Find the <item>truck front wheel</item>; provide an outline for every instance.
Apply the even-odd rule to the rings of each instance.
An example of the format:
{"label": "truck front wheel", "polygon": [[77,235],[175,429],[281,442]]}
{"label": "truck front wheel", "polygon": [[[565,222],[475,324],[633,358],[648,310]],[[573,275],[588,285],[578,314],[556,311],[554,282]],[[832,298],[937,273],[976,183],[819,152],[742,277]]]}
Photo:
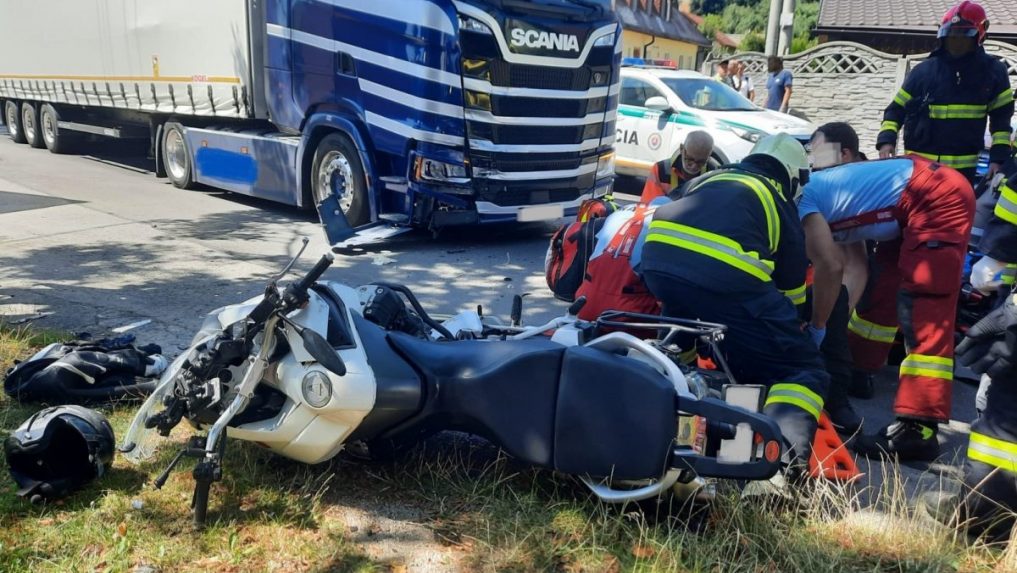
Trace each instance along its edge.
{"label": "truck front wheel", "polygon": [[10,138],[16,143],[26,143],[26,141],[22,127],[20,108],[16,102],[8,100],[4,106],[4,114],[5,122]]}
{"label": "truck front wheel", "polygon": [[163,165],[165,169],[167,176],[175,187],[182,189],[190,189],[194,188],[193,171],[190,151],[187,145],[182,125],[175,122],[168,122],[164,124],[161,144]]}
{"label": "truck front wheel", "polygon": [[45,147],[38,119],[37,107],[31,102],[22,102],[22,130],[27,143],[34,148],[40,149]]}
{"label": "truck front wheel", "polygon": [[340,208],[351,226],[355,227],[368,223],[370,218],[369,200],[367,196],[367,185],[364,170],[357,149],[347,137],[341,134],[333,133],[322,139],[315,152],[311,173],[311,184],[315,206],[333,194],[337,197]]}

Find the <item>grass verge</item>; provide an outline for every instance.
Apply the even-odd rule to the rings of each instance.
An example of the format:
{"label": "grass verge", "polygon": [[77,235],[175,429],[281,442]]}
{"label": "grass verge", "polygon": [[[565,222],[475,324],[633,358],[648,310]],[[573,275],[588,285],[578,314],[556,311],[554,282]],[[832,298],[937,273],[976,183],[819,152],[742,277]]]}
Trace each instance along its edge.
{"label": "grass verge", "polygon": [[[226,478],[213,487],[211,512],[215,523],[200,534],[192,530],[189,506],[192,483],[189,471],[177,471],[162,490],[154,491],[149,482],[164,466],[172,452],[163,452],[159,460],[135,468],[119,457],[108,475],[64,501],[36,507],[13,496],[15,486],[5,470],[0,478],[0,572],[97,571],[394,571],[421,570],[609,572],[636,571],[774,572],[873,571],[1017,571],[1017,551],[974,544],[913,514],[900,480],[887,479],[875,505],[863,511],[857,491],[824,484],[793,504],[775,505],[740,499],[732,489],[720,494],[704,533],[692,533],[681,516],[653,518],[654,511],[598,505],[573,479],[519,466],[478,441],[453,434],[433,439],[396,463],[368,464],[343,457],[326,464],[307,466],[271,456],[249,444],[234,444],[227,454]],[[0,370],[60,336],[0,327]],[[39,407],[18,404],[5,397],[0,398],[0,438],[4,438]],[[119,435],[129,424],[135,404],[119,404],[103,408]]]}

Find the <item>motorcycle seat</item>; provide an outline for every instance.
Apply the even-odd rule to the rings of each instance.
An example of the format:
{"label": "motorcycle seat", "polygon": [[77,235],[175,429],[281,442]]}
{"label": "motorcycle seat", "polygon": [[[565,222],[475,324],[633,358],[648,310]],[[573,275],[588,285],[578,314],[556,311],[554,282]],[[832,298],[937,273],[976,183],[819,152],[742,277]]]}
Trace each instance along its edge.
{"label": "motorcycle seat", "polygon": [[513,341],[471,341],[437,342],[424,340],[399,332],[390,332],[388,336],[391,346],[426,379],[427,410],[424,414],[437,428],[461,430],[487,438],[512,455],[538,464],[550,465],[552,458],[555,406],[565,347],[545,339]]}

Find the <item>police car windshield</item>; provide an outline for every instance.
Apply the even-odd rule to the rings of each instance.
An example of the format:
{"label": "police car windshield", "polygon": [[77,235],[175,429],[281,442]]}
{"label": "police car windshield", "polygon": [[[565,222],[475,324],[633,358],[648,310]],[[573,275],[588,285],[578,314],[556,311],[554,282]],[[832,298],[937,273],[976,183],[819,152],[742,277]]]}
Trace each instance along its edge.
{"label": "police car windshield", "polygon": [[760,109],[751,102],[729,86],[715,80],[707,78],[660,78],[685,104],[693,108],[711,111],[759,111]]}

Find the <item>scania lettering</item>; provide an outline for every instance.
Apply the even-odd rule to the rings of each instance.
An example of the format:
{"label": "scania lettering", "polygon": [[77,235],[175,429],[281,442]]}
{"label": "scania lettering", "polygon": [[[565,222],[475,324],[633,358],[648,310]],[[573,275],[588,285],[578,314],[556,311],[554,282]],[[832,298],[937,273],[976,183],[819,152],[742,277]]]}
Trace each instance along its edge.
{"label": "scania lettering", "polygon": [[524,46],[532,48],[540,48],[551,49],[561,51],[579,51],[579,46],[578,39],[575,35],[556,34],[516,28],[512,30],[512,43],[517,46]]}
{"label": "scania lettering", "polygon": [[[620,29],[609,0],[182,0],[171,2],[135,2],[127,0],[0,0],[5,29],[0,35],[0,110],[13,140],[60,153],[85,136],[134,138],[151,151],[157,173],[183,189],[199,184],[294,205],[317,208],[332,243],[342,242],[357,230],[374,237],[410,227],[433,229],[464,224],[540,220],[574,214],[584,198],[609,192],[614,176],[613,146],[620,77]],[[39,23],[45,23],[46,41],[40,41]]]}

